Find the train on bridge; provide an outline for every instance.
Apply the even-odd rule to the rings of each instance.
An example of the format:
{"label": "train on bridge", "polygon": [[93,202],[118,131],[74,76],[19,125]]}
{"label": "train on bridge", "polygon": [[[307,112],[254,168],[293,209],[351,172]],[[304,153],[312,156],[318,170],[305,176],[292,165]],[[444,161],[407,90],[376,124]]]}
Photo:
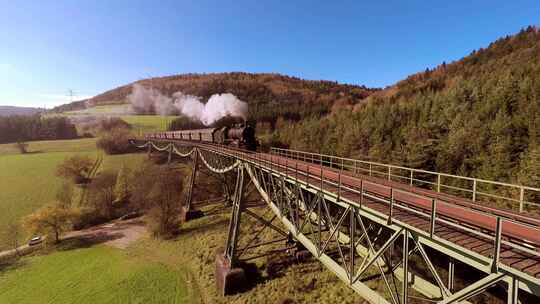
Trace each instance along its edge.
{"label": "train on bridge", "polygon": [[258,142],[255,136],[255,129],[247,124],[234,124],[234,125],[217,128],[198,129],[188,130],[169,131],[145,134],[145,139],[184,140],[204,142],[226,145],[237,147],[252,151],[255,151],[258,145]]}

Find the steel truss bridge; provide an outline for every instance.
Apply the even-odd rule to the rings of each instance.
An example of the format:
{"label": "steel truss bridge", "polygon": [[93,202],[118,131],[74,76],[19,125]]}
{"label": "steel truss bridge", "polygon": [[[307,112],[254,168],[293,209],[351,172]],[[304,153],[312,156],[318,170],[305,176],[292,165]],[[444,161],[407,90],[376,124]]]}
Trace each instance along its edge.
{"label": "steel truss bridge", "polygon": [[[233,293],[244,274],[239,267],[246,250],[255,246],[261,231],[253,231],[248,235],[242,236],[240,226],[242,215],[254,218],[281,236],[281,241],[293,238],[297,245],[308,252],[369,303],[404,304],[421,298],[429,302],[446,303],[469,303],[469,299],[494,286],[507,290],[507,304],[528,303],[527,293],[540,297],[540,219],[532,216],[475,203],[475,201],[497,200],[516,205],[519,212],[536,206],[531,198],[540,193],[540,189],[487,181],[370,162],[296,151],[272,148],[270,153],[250,152],[229,147],[199,142],[161,139],[140,139],[130,141],[136,147],[168,153],[168,161],[174,155],[192,160],[193,168],[187,197],[182,208],[189,213],[192,208],[192,194],[198,168],[203,165],[211,171],[231,179],[234,175],[234,187],[230,194],[232,212],[225,251],[216,257],[216,281],[221,294]],[[455,266],[464,264],[482,274],[478,280],[459,290],[454,285]],[[252,205],[245,200],[254,191],[258,192],[266,209],[273,215],[271,219],[265,219],[257,213]],[[365,281],[375,275],[383,281],[384,291],[371,289]],[[445,276],[433,260],[434,253],[445,261]],[[424,272],[415,271],[411,265],[413,258],[415,265],[421,262]],[[507,188],[506,195],[493,194],[492,189]],[[251,240],[240,249],[239,237],[247,237]],[[398,284],[392,284],[391,279],[398,279]]]}

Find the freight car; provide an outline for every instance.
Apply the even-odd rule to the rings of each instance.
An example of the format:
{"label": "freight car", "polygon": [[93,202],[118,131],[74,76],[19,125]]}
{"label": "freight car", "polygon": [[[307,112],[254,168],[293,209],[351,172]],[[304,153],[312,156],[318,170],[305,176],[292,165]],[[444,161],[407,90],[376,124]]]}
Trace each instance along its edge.
{"label": "freight car", "polygon": [[164,139],[196,141],[213,143],[238,147],[254,151],[257,146],[257,142],[254,128],[246,124],[238,124],[231,126],[227,126],[220,128],[197,129],[189,130],[184,130],[150,133],[145,135],[146,139]]}

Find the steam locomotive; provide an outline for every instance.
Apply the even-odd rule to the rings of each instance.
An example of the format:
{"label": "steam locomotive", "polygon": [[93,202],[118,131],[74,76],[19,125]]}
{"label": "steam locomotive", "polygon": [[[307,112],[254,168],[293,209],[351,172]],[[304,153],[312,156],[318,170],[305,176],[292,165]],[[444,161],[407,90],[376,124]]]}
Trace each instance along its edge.
{"label": "steam locomotive", "polygon": [[145,134],[145,139],[172,139],[205,142],[238,147],[252,151],[256,150],[257,142],[255,135],[255,129],[247,124],[238,124],[234,125],[217,128],[172,131]]}

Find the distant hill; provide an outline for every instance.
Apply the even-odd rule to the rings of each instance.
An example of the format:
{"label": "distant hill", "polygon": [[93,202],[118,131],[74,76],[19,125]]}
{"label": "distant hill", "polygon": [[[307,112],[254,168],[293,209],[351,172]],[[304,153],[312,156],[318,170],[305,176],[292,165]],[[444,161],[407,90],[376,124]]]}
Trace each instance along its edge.
{"label": "distant hill", "polygon": [[80,101],[76,101],[58,106],[53,108],[50,112],[62,113],[60,112],[74,111],[81,110],[87,108],[87,100],[82,100]]}
{"label": "distant hill", "polygon": [[221,93],[231,93],[250,104],[250,118],[259,121],[268,121],[273,122],[279,116],[292,120],[298,120],[307,116],[322,115],[329,113],[335,108],[344,107],[352,107],[377,90],[355,85],[341,84],[331,81],[313,81],[277,74],[255,74],[239,72],[231,73],[197,74],[187,74],[153,78],[142,80],[107,91],[88,100],[86,105],[91,106],[115,103],[125,103],[128,95],[132,92],[132,85],[136,83],[157,89],[164,94],[169,96],[178,91],[208,99],[211,95]]}
{"label": "distant hill", "polygon": [[6,106],[0,106],[0,116],[21,115],[27,116],[28,115],[33,115],[39,113],[43,111],[43,109],[37,108],[26,107]]}

